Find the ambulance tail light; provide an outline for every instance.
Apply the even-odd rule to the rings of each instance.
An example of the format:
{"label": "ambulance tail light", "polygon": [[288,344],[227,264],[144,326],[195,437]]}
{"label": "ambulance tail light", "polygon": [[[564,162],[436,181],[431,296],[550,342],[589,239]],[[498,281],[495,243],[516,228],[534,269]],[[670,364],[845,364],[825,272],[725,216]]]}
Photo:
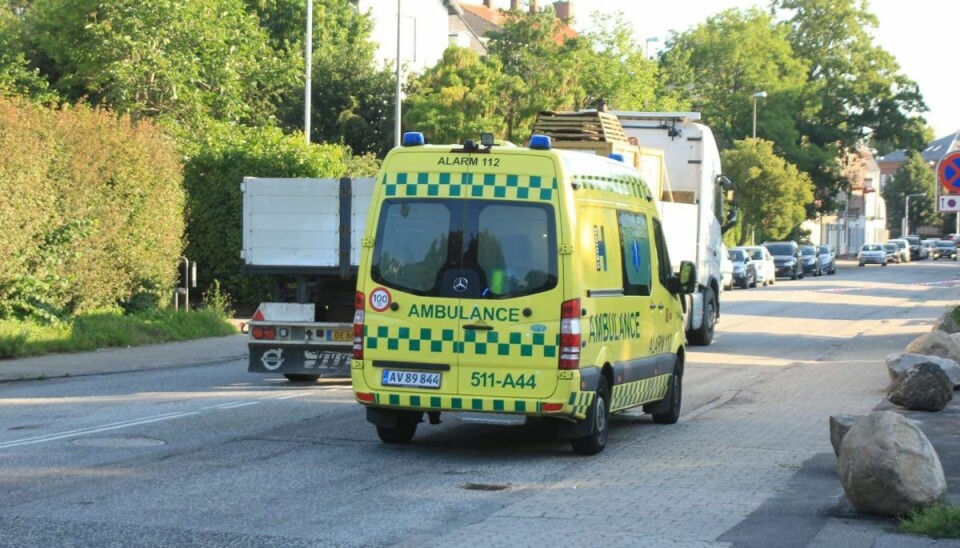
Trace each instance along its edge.
{"label": "ambulance tail light", "polygon": [[357,291],[355,294],[355,308],[354,325],[353,348],[353,359],[363,360],[364,349],[363,342],[363,336],[365,316],[364,309],[365,297],[364,293]]}
{"label": "ambulance tail light", "polygon": [[578,369],[580,364],[581,334],[580,312],[581,308],[579,299],[563,301],[561,309],[559,369],[564,370]]}

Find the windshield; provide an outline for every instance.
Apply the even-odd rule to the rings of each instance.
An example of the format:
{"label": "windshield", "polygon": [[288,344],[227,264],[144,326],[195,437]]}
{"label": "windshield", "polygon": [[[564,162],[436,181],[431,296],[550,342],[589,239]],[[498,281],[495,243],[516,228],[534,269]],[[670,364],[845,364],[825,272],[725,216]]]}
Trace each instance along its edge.
{"label": "windshield", "polygon": [[[378,224],[371,273],[373,280],[389,287],[419,295],[454,297],[508,298],[546,291],[556,286],[558,278],[554,213],[548,204],[510,202],[487,200],[451,200],[397,199],[384,201]],[[453,279],[464,276],[470,289],[467,293],[454,293]]]}
{"label": "windshield", "polygon": [[882,247],[878,244],[867,244],[862,247],[861,251],[881,251]]}
{"label": "windshield", "polygon": [[816,253],[815,248],[812,246],[801,246],[801,251],[802,255],[807,256],[814,256]]}
{"label": "windshield", "polygon": [[951,241],[947,240],[939,240],[936,245],[939,247],[953,247],[954,245],[955,244]]}
{"label": "windshield", "polygon": [[792,245],[786,243],[778,244],[766,244],[765,245],[772,255],[793,255],[794,249]]}
{"label": "windshield", "polygon": [[743,262],[746,258],[746,254],[741,250],[736,249],[728,251],[729,258],[733,261],[739,262]]}
{"label": "windshield", "polygon": [[750,256],[753,260],[763,260],[763,254],[762,250],[758,248],[753,248],[755,249],[751,249],[747,250]]}
{"label": "windshield", "polygon": [[919,245],[920,241],[919,237],[915,236],[907,236],[906,239],[909,243],[911,245]]}
{"label": "windshield", "polygon": [[898,250],[898,246],[894,243],[886,243],[888,244],[884,244],[884,246],[885,250],[891,252],[895,252]]}
{"label": "windshield", "polygon": [[830,253],[829,247],[825,245],[821,245],[818,249],[818,253],[822,254],[826,254]]}

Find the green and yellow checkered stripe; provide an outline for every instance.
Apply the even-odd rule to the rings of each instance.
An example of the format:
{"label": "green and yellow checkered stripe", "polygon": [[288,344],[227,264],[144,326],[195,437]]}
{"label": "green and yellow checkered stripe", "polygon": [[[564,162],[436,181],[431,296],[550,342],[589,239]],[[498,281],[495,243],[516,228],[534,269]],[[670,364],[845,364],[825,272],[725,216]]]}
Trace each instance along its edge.
{"label": "green and yellow checkered stripe", "polygon": [[554,358],[558,356],[559,334],[549,337],[543,333],[529,333],[515,332],[501,333],[494,331],[465,331],[462,341],[457,339],[454,329],[439,329],[420,327],[406,327],[372,326],[368,324],[364,326],[365,349],[372,350],[406,351],[424,353],[444,353],[499,356],[507,356],[513,358]]}
{"label": "green and yellow checkered stripe", "polygon": [[376,405],[432,410],[465,411],[536,414],[541,412],[542,400],[528,399],[506,399],[502,398],[415,394],[384,392],[374,392]]}
{"label": "green and yellow checkered stripe", "polygon": [[574,187],[581,187],[586,190],[590,190],[615,194],[625,196],[630,196],[642,198],[647,198],[652,196],[650,189],[642,178],[627,176],[614,178],[612,177],[595,177],[589,176],[577,175],[572,178]]}
{"label": "green and yellow checkered stripe", "polygon": [[660,400],[666,395],[669,385],[671,374],[665,374],[651,378],[629,383],[614,386],[612,396],[611,411],[619,410],[644,403]]}
{"label": "green and yellow checkered stripe", "polygon": [[568,402],[568,405],[572,406],[572,415],[579,419],[584,418],[593,400],[594,392],[571,392]]}
{"label": "green and yellow checkered stripe", "polygon": [[558,188],[557,179],[531,175],[517,175],[478,173],[412,172],[408,173],[388,173],[383,175],[381,182],[387,197],[414,197],[471,198],[551,201],[555,198]]}

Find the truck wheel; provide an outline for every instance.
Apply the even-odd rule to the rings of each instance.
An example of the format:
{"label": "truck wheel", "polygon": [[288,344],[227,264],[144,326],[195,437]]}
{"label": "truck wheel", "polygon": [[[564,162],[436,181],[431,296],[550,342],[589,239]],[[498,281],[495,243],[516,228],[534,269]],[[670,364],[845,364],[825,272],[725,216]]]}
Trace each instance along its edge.
{"label": "truck wheel", "polygon": [[315,382],[319,379],[319,375],[301,374],[284,374],[284,377],[288,380],[292,382]]}
{"label": "truck wheel", "polygon": [[392,427],[384,426],[377,426],[377,432],[379,437],[382,442],[390,444],[407,444],[411,441],[415,434],[420,418],[419,414],[415,413],[401,413],[398,418],[396,425]]}
{"label": "truck wheel", "polygon": [[714,295],[712,289],[706,288],[703,294],[703,315],[701,327],[687,333],[691,344],[706,346],[711,344],[714,333],[716,318],[716,304]]}
{"label": "truck wheel", "polygon": [[571,445],[574,452],[583,455],[593,455],[602,451],[605,447],[608,437],[610,419],[609,404],[609,390],[606,378],[601,374],[590,411],[585,419],[593,422],[591,434],[571,439]]}
{"label": "truck wheel", "polygon": [[670,379],[670,387],[666,398],[669,398],[669,410],[663,413],[652,414],[653,422],[660,424],[675,424],[679,419],[682,400],[682,377],[675,370]]}

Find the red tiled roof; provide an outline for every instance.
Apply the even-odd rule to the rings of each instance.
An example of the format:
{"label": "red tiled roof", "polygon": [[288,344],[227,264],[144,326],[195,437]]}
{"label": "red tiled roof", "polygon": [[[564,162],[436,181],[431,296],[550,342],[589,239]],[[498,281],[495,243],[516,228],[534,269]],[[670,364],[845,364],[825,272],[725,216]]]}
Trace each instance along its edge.
{"label": "red tiled roof", "polygon": [[[508,12],[497,8],[491,8],[481,5],[458,3],[463,10],[467,11],[491,25],[501,29],[508,19]],[[580,36],[575,29],[565,23],[561,22],[553,39],[556,43],[561,45],[567,40]],[[481,36],[486,32],[479,29],[476,29]]]}

